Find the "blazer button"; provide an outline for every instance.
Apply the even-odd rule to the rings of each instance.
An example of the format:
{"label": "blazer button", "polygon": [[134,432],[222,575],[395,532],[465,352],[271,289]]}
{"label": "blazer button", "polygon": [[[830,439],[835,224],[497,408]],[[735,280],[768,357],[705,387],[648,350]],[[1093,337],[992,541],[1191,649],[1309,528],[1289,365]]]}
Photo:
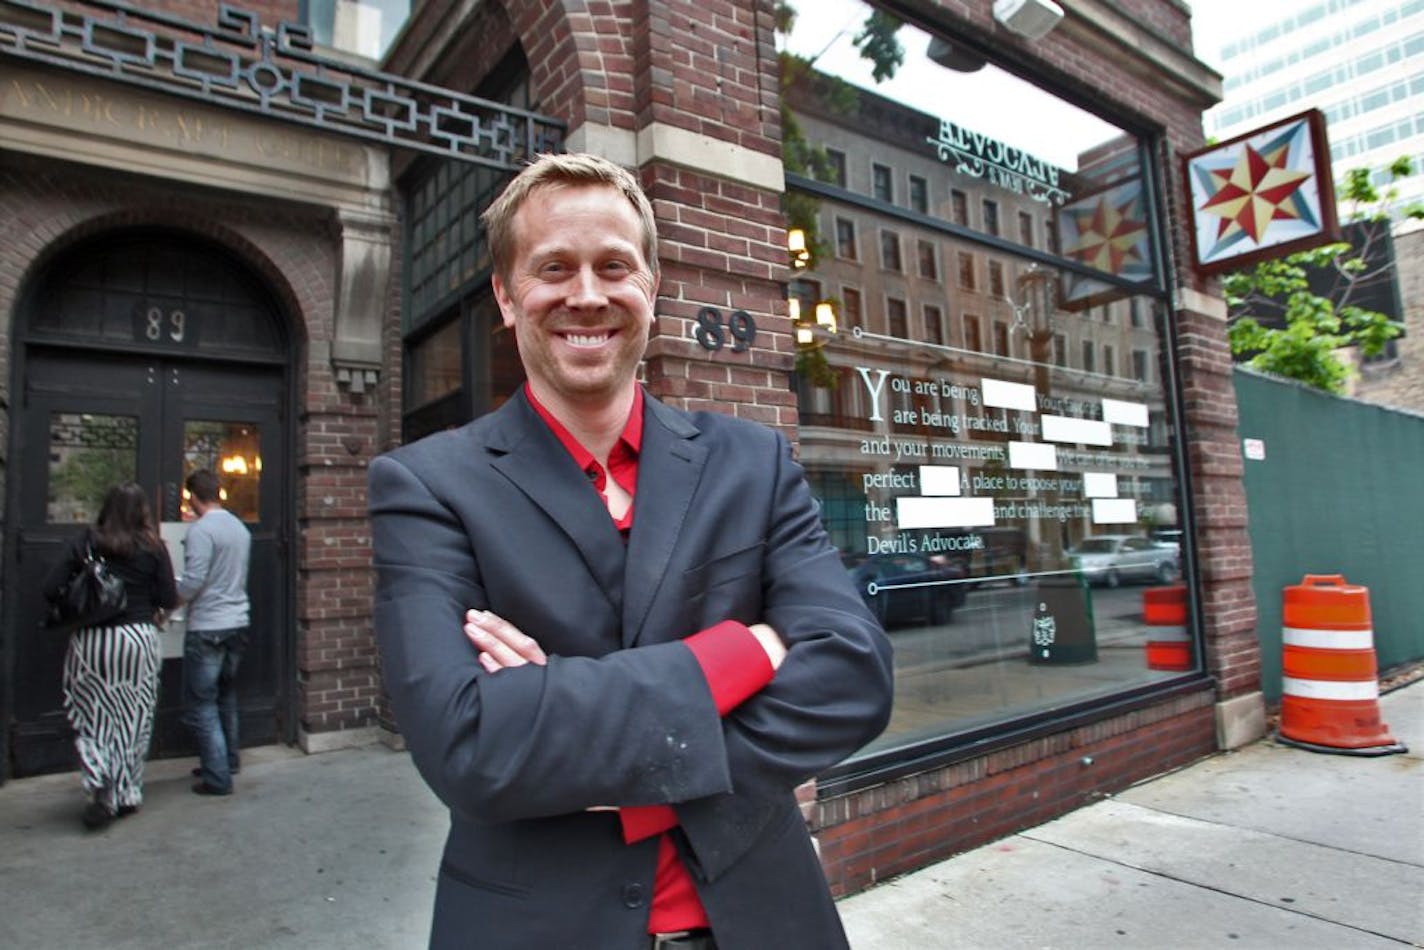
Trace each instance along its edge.
{"label": "blazer button", "polygon": [[638,883],[630,883],[625,885],[622,891],[623,901],[628,908],[636,908],[642,906],[644,899],[644,889],[642,885]]}

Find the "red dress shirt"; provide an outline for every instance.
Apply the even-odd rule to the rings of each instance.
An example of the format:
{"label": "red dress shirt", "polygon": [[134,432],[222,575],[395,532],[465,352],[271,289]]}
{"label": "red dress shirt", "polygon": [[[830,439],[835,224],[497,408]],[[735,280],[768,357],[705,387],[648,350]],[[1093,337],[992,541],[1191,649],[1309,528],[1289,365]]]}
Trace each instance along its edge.
{"label": "red dress shirt", "polygon": [[[675,811],[670,805],[627,806],[619,809],[625,843],[632,844],[656,834],[660,835],[658,862],[648,926],[649,933],[665,933],[708,926],[708,920],[688,870],[678,854],[668,832],[679,824]],[[719,714],[724,716],[771,681],[775,671],[761,646],[745,624],[728,620],[690,636],[683,641],[693,653],[705,677]],[[526,395],[532,405],[607,502],[607,478],[611,477],[633,500],[622,517],[614,521],[626,541],[632,525],[643,424],[643,388],[635,388],[635,397],[624,430],[610,452],[607,471],[537,399],[526,383]]]}

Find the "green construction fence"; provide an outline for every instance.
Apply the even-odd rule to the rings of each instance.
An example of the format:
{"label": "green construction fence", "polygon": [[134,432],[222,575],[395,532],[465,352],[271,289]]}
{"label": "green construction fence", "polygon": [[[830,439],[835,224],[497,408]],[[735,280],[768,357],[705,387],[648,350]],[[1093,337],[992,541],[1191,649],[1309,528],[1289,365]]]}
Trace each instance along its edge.
{"label": "green construction fence", "polygon": [[1381,671],[1424,659],[1424,415],[1333,396],[1293,382],[1237,367],[1234,377],[1238,406],[1262,662],[1262,690],[1270,703],[1281,696],[1282,589],[1300,582],[1305,574],[1343,574],[1349,583],[1369,587],[1376,651]]}

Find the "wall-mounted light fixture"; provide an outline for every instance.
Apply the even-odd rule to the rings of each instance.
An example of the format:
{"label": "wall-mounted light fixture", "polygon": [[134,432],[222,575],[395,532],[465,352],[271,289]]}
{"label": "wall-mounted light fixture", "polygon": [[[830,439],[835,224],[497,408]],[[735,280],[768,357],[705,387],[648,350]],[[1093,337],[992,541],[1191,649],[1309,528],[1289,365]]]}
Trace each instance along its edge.
{"label": "wall-mounted light fixture", "polygon": [[1053,0],[995,0],[992,10],[995,20],[1011,31],[1029,40],[1038,40],[1052,30],[1064,17],[1063,9]]}
{"label": "wall-mounted light fixture", "polygon": [[787,233],[787,246],[793,266],[798,269],[806,267],[810,260],[810,252],[807,244],[805,230],[798,228],[792,228]]}
{"label": "wall-mounted light fixture", "polygon": [[788,312],[794,326],[798,347],[815,347],[824,346],[828,339],[838,333],[838,321],[833,302],[822,301],[814,305],[810,319],[803,315],[801,300],[793,296],[788,299]]}

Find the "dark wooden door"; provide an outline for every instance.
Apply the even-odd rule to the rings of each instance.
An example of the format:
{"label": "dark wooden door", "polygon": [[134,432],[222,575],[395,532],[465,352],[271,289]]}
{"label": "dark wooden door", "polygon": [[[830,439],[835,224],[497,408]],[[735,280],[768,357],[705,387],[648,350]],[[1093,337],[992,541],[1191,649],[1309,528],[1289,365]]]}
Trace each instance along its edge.
{"label": "dark wooden door", "polygon": [[[283,376],[280,368],[34,347],[28,356],[11,473],[15,545],[5,587],[12,640],[10,756],[15,776],[73,768],[72,740],[62,709],[60,677],[65,640],[40,627],[44,611],[39,582],[69,539],[93,520],[105,490],[115,482],[131,479],[144,486],[169,534],[184,531],[183,479],[195,468],[211,467],[224,482],[228,508],[243,518],[254,535],[249,590],[253,610],[251,647],[238,680],[244,746],[283,738],[290,631],[288,550],[283,528],[290,481],[285,449]],[[159,706],[153,749],[154,756],[188,754],[193,747],[181,724],[181,630],[166,633]],[[181,571],[181,546],[174,545],[175,572]]]}

